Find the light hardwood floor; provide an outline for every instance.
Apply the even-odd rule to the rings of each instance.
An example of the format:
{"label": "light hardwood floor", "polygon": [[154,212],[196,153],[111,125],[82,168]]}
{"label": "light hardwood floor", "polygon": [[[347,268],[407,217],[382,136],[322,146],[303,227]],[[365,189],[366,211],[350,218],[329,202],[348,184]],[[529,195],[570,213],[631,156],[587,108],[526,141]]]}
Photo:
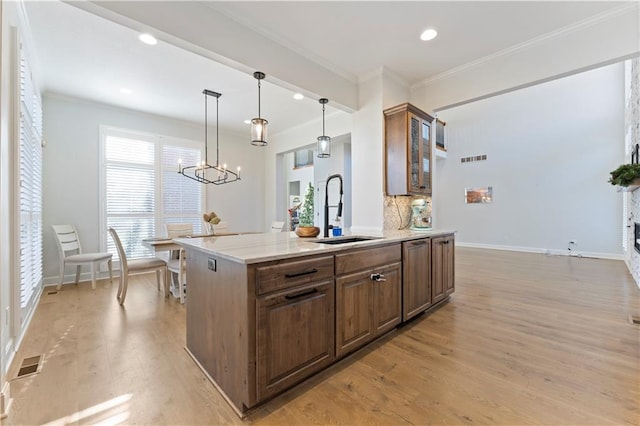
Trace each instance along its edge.
{"label": "light hardwood floor", "polygon": [[[639,291],[623,262],[498,251],[456,248],[456,290],[449,303],[380,339],[370,346],[253,411],[244,422],[251,424],[537,424],[556,425],[579,424],[639,424],[640,371],[639,326],[628,323],[628,314],[640,315]],[[124,308],[115,299],[117,282],[100,281],[94,292],[88,284],[65,286],[57,296],[44,293],[9,376],[13,377],[22,358],[45,353],[45,363],[39,374],[11,381],[13,408],[2,424],[89,424],[242,424],[185,352],[185,307],[156,291],[153,274],[132,279]]]}

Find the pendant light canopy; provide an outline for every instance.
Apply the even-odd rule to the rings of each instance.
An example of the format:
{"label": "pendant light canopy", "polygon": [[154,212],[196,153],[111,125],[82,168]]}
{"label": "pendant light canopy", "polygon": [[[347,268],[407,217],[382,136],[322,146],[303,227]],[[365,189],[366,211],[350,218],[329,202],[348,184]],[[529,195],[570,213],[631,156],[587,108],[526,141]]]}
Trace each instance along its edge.
{"label": "pendant light canopy", "polygon": [[328,98],[321,98],[318,103],[322,104],[322,136],[317,137],[317,156],[320,158],[326,158],[330,157],[331,151],[331,138],[325,135],[325,106],[328,102]]}
{"label": "pendant light canopy", "polygon": [[[197,164],[192,166],[183,167],[179,159],[178,172],[186,177],[204,184],[212,184],[219,185],[234,182],[240,179],[240,167],[238,167],[236,172],[227,169],[227,164],[220,165],[219,154],[218,110],[219,100],[222,94],[205,89],[202,93],[205,95],[205,160],[201,164]],[[208,164],[208,97],[212,96],[216,98],[216,161],[215,165]]]}
{"label": "pendant light canopy", "polygon": [[268,121],[260,117],[260,98],[261,80],[265,78],[265,74],[261,72],[257,71],[252,75],[258,80],[258,117],[251,120],[251,144],[255,146],[267,146],[267,129]]}

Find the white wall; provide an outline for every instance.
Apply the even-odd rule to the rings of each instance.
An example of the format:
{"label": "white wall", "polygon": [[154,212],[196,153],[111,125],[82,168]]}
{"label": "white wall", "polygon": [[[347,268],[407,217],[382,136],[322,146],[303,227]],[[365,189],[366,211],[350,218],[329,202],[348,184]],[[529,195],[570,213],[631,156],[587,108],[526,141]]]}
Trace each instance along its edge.
{"label": "white wall", "polygon": [[[623,66],[616,64],[440,112],[440,116],[446,121],[448,158],[437,160],[438,187],[433,199],[440,228],[458,229],[457,242],[469,244],[567,252],[567,242],[573,239],[577,241],[576,251],[586,255],[593,254],[616,257],[621,255],[621,231],[622,204],[620,196],[607,181],[610,172],[624,160],[623,144],[624,136]],[[493,204],[464,204],[464,188],[474,186],[493,186]],[[488,156],[486,161],[461,163],[460,158],[483,154]]]}
{"label": "white wall", "polygon": [[[203,141],[203,126],[195,124],[108,106],[91,102],[53,95],[44,97],[44,137],[47,143],[44,152],[44,162],[43,239],[45,284],[55,282],[58,271],[58,257],[55,239],[50,224],[72,223],[77,226],[83,248],[87,252],[99,250],[99,213],[98,184],[99,168],[98,164],[99,126],[105,125],[198,141]],[[220,186],[207,185],[207,211],[214,210],[221,218],[229,223],[230,231],[261,231],[263,221],[263,160],[252,154],[255,149],[245,138],[220,132],[220,157],[230,165],[242,165],[242,181]]]}

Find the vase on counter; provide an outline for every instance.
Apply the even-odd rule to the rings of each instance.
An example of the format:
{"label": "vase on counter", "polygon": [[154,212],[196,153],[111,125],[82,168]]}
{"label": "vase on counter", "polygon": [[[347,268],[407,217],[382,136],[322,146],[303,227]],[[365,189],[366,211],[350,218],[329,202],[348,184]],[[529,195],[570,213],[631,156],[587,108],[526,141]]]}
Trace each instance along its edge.
{"label": "vase on counter", "polygon": [[315,226],[298,226],[295,231],[296,234],[300,237],[306,238],[307,237],[316,237],[320,232],[320,228]]}

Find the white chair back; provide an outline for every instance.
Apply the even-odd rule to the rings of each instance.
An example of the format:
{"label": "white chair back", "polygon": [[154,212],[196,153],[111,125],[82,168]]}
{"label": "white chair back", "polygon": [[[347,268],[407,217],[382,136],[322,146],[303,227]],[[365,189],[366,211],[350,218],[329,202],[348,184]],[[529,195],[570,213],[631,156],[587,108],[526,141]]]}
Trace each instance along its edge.
{"label": "white chair back", "polygon": [[165,224],[167,236],[170,238],[176,238],[182,236],[189,235],[193,235],[193,224],[189,223],[177,223],[179,224],[171,223]]}
{"label": "white chair back", "polygon": [[281,232],[283,231],[284,223],[283,221],[273,221],[271,224],[270,232],[274,232],[273,233],[277,232]]}
{"label": "white chair back", "polygon": [[126,274],[128,270],[128,264],[126,254],[123,247],[120,239],[115,229],[110,227],[108,230],[114,242],[120,260],[121,268],[121,273]]}
{"label": "white chair back", "polygon": [[59,252],[62,258],[66,257],[68,252],[76,252],[72,254],[78,254],[82,253],[81,245],[74,225],[51,225],[56,235],[57,239]]}

